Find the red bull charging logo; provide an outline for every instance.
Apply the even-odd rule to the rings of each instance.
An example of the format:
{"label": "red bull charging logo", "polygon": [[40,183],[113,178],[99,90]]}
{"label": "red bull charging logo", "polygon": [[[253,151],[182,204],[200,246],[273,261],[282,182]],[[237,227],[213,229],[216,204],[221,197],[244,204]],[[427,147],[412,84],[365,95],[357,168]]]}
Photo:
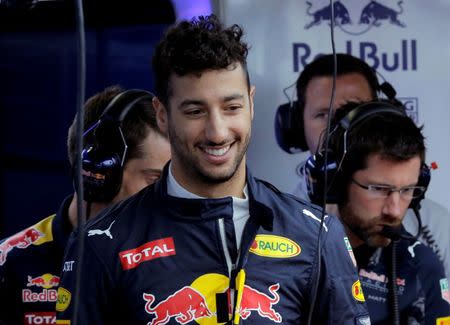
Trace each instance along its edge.
{"label": "red bull charging logo", "polygon": [[40,238],[44,236],[44,234],[36,229],[32,227],[27,229],[26,229],[7,239],[0,245],[0,265],[3,265],[6,261],[7,256],[9,252],[15,248],[23,249],[26,248],[35,242]]}
{"label": "red bull charging logo", "polygon": [[198,319],[204,317],[211,317],[212,313],[208,308],[205,297],[201,293],[189,286],[185,286],[158,304],[154,307],[151,306],[155,300],[154,295],[144,293],[143,297],[146,302],[145,309],[147,313],[156,315],[155,316],[150,324],[155,325],[166,324],[173,316],[177,322],[181,324],[185,324],[195,319]]}
{"label": "red bull charging logo", "polygon": [[[161,301],[156,302],[158,297],[150,293],[143,293],[143,298],[145,302],[145,311],[153,317],[148,325],[163,325],[173,321],[182,324],[193,322],[203,325],[222,324],[217,321],[216,293],[229,293],[229,279],[225,275],[212,273],[203,275],[192,282],[189,286],[185,286],[174,293],[169,295]],[[268,288],[268,295],[247,285],[243,286],[242,297],[240,305],[236,307],[236,312],[243,319],[247,319],[250,317],[263,317],[271,320],[276,323],[282,323],[282,316],[274,310],[274,306],[281,300],[278,291],[281,285],[275,284]],[[229,319],[231,319],[233,306],[229,305]]]}

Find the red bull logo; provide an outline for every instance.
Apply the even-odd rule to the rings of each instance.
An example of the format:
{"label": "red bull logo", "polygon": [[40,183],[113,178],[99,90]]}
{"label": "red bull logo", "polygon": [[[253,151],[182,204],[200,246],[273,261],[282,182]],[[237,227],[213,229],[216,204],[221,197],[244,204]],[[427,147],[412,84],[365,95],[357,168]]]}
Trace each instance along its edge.
{"label": "red bull logo", "polygon": [[24,249],[32,244],[42,237],[44,237],[44,233],[43,233],[32,227],[22,231],[11,237],[7,238],[4,242],[0,244],[0,265],[3,265],[5,263],[8,253],[15,248]]}
{"label": "red bull logo", "polygon": [[180,324],[185,324],[194,320],[205,317],[210,317],[213,315],[207,305],[205,297],[200,292],[189,286],[185,286],[159,303],[155,307],[151,307],[155,300],[155,295],[144,293],[142,298],[146,301],[145,310],[146,312],[155,316],[150,323],[152,325],[158,325],[167,324],[173,317]]}
{"label": "red bull logo", "polygon": [[42,287],[46,289],[47,289],[58,286],[60,281],[60,277],[47,273],[41,276],[35,277],[28,276],[28,280],[27,287],[33,286]]}
{"label": "red bull logo", "polygon": [[262,317],[267,318],[277,323],[282,323],[282,316],[273,309],[273,306],[279,302],[280,298],[277,292],[281,286],[277,283],[269,287],[268,289],[272,296],[267,295],[247,285],[244,286],[242,297],[241,304],[239,308],[239,313],[244,320],[250,316],[252,312],[256,312]]}
{"label": "red bull logo", "polygon": [[[217,314],[217,294],[227,293],[228,297],[228,313],[229,319],[231,319],[233,307],[230,297],[229,280],[226,276],[221,274],[209,273],[201,276],[196,279],[189,285],[182,288],[161,301],[157,303],[155,295],[150,293],[143,293],[143,298],[145,302],[145,311],[153,317],[148,325],[162,325],[171,322],[176,322],[180,324],[185,324],[194,321],[201,325],[214,325],[225,322],[224,320],[219,320]],[[268,288],[269,295],[259,291],[247,285],[242,284],[242,294],[237,303],[235,308],[237,317],[247,319],[253,315],[263,317],[277,323],[282,323],[282,316],[274,310],[274,306],[281,300],[278,291],[281,286],[277,283]]]}
{"label": "red bull logo", "polygon": [[[348,34],[357,35],[363,34],[373,27],[380,27],[386,22],[401,28],[406,27],[406,24],[400,20],[399,16],[403,13],[403,0],[384,0],[380,1],[368,0],[353,1],[343,0],[338,0],[333,2],[333,9],[335,25]],[[305,25],[305,30],[323,23],[329,24],[332,18],[332,11],[331,5],[328,0],[310,0],[306,2],[307,8],[306,13],[313,19]]]}

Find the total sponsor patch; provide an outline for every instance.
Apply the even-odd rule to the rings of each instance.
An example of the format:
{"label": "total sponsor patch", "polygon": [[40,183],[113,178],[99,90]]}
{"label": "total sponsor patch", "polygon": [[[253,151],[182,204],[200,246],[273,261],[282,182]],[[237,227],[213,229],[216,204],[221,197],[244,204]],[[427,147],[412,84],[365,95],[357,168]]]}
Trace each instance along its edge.
{"label": "total sponsor patch", "polygon": [[124,270],[132,269],[136,267],[143,262],[149,261],[157,258],[166,257],[173,255],[176,255],[176,251],[174,242],[172,237],[168,237],[148,242],[136,248],[130,249],[119,253],[120,261]]}
{"label": "total sponsor patch", "polygon": [[56,312],[28,312],[24,314],[24,324],[27,325],[48,325],[55,324],[56,322]]}
{"label": "total sponsor patch", "polygon": [[296,256],[301,253],[301,247],[297,243],[290,239],[285,237],[273,235],[265,234],[256,235],[255,239],[250,248],[249,251],[257,255],[266,257],[279,258],[288,258]]}

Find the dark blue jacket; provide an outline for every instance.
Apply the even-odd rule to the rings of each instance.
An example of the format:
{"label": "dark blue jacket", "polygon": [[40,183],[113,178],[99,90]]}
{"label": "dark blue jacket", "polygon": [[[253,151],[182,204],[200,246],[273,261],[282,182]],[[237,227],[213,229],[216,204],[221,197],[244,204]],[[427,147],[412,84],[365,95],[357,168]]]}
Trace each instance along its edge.
{"label": "dark blue jacket", "polygon": [[46,325],[55,323],[55,306],[63,256],[64,248],[71,231],[71,227],[67,213],[72,196],[64,200],[57,214],[52,215],[42,220],[36,224],[5,239],[0,242],[0,324],[16,325],[23,324],[39,324]]}
{"label": "dark blue jacket", "polygon": [[[311,301],[311,291],[318,272],[316,257],[320,213],[313,207],[279,191],[268,183],[255,179],[247,173],[250,218],[245,227],[238,261],[234,271],[229,275],[218,224],[222,217],[225,223],[233,218],[232,198],[212,199],[187,199],[172,197],[167,194],[167,167],[161,180],[107,211],[86,226],[78,314],[79,324],[215,324],[232,317],[229,303],[230,297],[236,297],[236,320],[246,324],[305,324]],[[320,257],[321,273],[312,324],[364,324],[368,314],[360,288],[356,269],[346,248],[343,227],[335,217],[326,217],[321,236],[322,253]],[[67,324],[73,313],[79,233],[74,233],[67,247],[65,263],[74,267],[65,269],[62,275],[57,307],[58,324]],[[238,294],[230,294],[229,287],[236,289]]]}
{"label": "dark blue jacket", "polygon": [[[433,324],[450,324],[450,293],[443,266],[432,249],[417,241],[406,239],[400,239],[396,244],[396,281],[400,320],[400,324]],[[364,245],[355,249],[356,258],[360,269],[359,273],[370,315],[373,325],[391,324],[392,310],[391,312],[392,300],[389,295],[390,287],[390,270],[392,263],[391,257],[392,244],[386,248],[372,249]]]}

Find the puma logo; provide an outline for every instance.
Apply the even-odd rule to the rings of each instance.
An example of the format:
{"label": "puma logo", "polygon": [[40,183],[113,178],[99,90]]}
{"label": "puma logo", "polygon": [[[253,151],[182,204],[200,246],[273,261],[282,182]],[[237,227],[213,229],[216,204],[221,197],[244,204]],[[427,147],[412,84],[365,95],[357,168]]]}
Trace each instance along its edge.
{"label": "puma logo", "polygon": [[107,236],[111,239],[113,239],[113,237],[110,231],[111,228],[115,221],[116,220],[114,220],[107,229],[103,230],[99,229],[93,229],[88,231],[88,236],[98,235],[102,235],[103,234]]}
{"label": "puma logo", "polygon": [[408,251],[411,255],[413,259],[415,256],[414,247],[419,244],[421,243],[418,241],[417,240],[414,244],[408,247]]}

